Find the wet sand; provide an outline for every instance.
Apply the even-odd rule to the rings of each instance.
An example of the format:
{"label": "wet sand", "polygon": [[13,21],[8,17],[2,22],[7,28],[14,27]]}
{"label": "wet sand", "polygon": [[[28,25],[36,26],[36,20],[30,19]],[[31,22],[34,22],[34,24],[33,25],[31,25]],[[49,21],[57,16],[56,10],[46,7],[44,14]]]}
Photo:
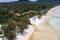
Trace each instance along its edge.
{"label": "wet sand", "polygon": [[[57,6],[51,9],[47,13],[47,14],[42,16],[41,20],[40,18],[38,18],[38,16],[35,16],[29,19],[31,24],[30,26],[28,26],[29,28],[24,31],[28,33],[24,35],[21,35],[19,34],[17,35],[17,40],[60,40],[60,29],[59,29],[59,32],[57,28],[60,28],[59,26],[56,27],[54,26],[53,28],[52,23],[54,24],[55,22],[57,22],[57,21],[55,21],[55,19],[52,16],[54,15],[56,17],[56,15],[54,15],[55,14],[54,12],[55,12],[55,10],[58,10],[59,9],[60,10],[59,8],[60,8],[60,6]],[[60,12],[57,11],[58,13],[60,13]],[[51,15],[52,19],[50,18]],[[59,21],[58,22],[59,23]],[[57,9],[58,8],[58,9]],[[59,14],[58,15],[59,15]],[[60,16],[59,16],[60,17]],[[54,19],[54,20],[53,19]],[[59,19],[58,19],[59,20]],[[59,25],[60,25],[60,24]]]}
{"label": "wet sand", "polygon": [[48,23],[48,16],[49,16],[53,15],[53,11],[56,10],[56,6],[55,8],[50,9],[46,15],[47,16],[42,17],[42,19],[41,23],[37,26],[33,26],[33,23],[32,26],[36,28],[35,29],[36,31],[32,33],[32,34],[29,38],[29,40],[60,40],[60,31],[57,30]]}

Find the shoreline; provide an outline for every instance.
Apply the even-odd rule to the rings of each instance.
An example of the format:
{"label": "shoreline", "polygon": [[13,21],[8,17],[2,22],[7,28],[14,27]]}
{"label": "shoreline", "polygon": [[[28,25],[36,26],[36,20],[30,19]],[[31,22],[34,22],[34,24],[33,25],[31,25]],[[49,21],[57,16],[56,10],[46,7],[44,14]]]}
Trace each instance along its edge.
{"label": "shoreline", "polygon": [[[49,10],[45,16],[43,15],[40,23],[39,26],[33,26],[38,28],[40,28],[38,29],[42,32],[38,32],[38,31],[36,28],[37,31],[35,32],[34,33],[33,38],[32,35],[30,36],[29,40],[31,39],[38,40],[58,40],[58,39],[60,36],[59,37],[60,33],[60,32],[59,32],[50,26],[51,25],[46,24],[47,21],[49,16],[53,15],[54,14],[53,11],[56,10],[57,7],[60,7],[58,6],[55,7]],[[32,23],[32,25],[33,25],[33,24]],[[40,36],[39,37],[39,35],[40,35]],[[48,38],[47,39],[47,37],[48,37]]]}

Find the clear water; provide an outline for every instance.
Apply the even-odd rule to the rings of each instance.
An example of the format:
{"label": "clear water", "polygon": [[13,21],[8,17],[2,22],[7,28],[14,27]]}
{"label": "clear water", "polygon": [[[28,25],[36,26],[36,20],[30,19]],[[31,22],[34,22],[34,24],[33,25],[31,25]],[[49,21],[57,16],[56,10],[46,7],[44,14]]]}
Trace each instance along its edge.
{"label": "clear water", "polygon": [[48,21],[50,25],[54,28],[58,30],[60,30],[60,6],[57,6],[54,11],[52,11],[53,14],[49,16],[48,17]]}
{"label": "clear water", "polygon": [[[31,36],[31,38],[29,40],[31,40],[31,39],[33,40],[34,39],[36,40],[60,40],[58,39],[59,37],[58,34],[60,35],[59,33],[57,33],[57,31],[56,30],[60,30],[60,6],[55,7],[55,9],[51,9],[54,10],[54,11],[49,10],[50,12],[49,12],[49,15],[43,16],[41,17],[41,19],[40,18],[38,18],[38,15],[37,15],[29,19],[31,24],[33,25],[29,26],[29,28],[27,30],[25,30],[27,32],[27,34],[22,36],[22,35],[19,34],[17,36],[18,39],[15,40],[27,40]],[[46,24],[46,22],[45,22],[46,19],[48,21],[49,25],[48,24]],[[52,13],[52,15],[50,15],[50,12]],[[34,24],[35,26],[33,27]],[[37,30],[36,32],[35,30]],[[31,35],[32,33],[33,35]],[[53,30],[56,29],[56,30]],[[40,25],[40,24],[42,24]],[[50,25],[52,25],[50,26]],[[51,26],[53,26],[51,27]],[[52,27],[54,27],[52,28]],[[53,28],[55,28],[53,29]],[[40,31],[42,31],[40,32]],[[34,38],[32,39],[32,38]],[[48,14],[48,13],[47,14]],[[42,23],[43,22],[43,23]],[[44,23],[45,23],[45,24]],[[56,31],[56,32],[55,31]],[[34,33],[34,34],[33,34]],[[38,35],[37,34],[38,34]]]}
{"label": "clear water", "polygon": [[[31,18],[30,19],[30,23],[33,25],[37,25],[33,27],[38,28],[36,30],[38,31],[34,31],[34,33],[30,36],[30,40],[60,40],[59,37],[60,39],[60,30],[59,32],[60,28],[60,6],[57,6],[55,7],[48,11],[49,12],[45,15],[47,16],[42,16],[41,20],[40,18],[37,17],[39,16],[35,16]],[[39,32],[39,30],[40,30],[40,31]]]}

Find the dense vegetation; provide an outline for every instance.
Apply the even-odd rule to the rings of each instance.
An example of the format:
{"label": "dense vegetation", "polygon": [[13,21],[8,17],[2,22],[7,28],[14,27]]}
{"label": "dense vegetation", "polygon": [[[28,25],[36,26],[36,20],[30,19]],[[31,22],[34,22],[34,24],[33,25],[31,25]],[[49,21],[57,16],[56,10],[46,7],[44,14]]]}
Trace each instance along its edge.
{"label": "dense vegetation", "polygon": [[[14,13],[15,15],[18,11],[19,14],[25,12],[30,11],[28,10],[40,11],[45,11],[49,9],[54,6],[56,5],[50,4],[46,4],[34,3],[25,3],[19,2],[16,2],[12,3],[0,3],[0,19],[1,17],[0,22],[1,23],[7,22],[7,20],[12,18],[12,20],[14,16],[15,17]],[[20,18],[19,17],[19,19],[20,19]],[[4,20],[3,21],[3,19],[4,19]]]}
{"label": "dense vegetation", "polygon": [[[4,32],[4,36],[7,37],[9,40],[14,40],[15,36],[16,36],[16,31],[17,31],[17,29],[19,30],[19,32],[23,33],[24,29],[26,29],[28,24],[30,24],[29,19],[30,18],[36,15],[42,16],[43,14],[46,14],[47,10],[49,10],[51,8],[57,5],[52,4],[28,3],[26,2],[26,3],[24,2],[22,3],[22,2],[13,2],[13,3],[0,3],[0,24],[4,25],[2,26],[2,29]],[[26,13],[26,12],[29,12],[30,10],[35,11],[35,12]],[[23,15],[17,16],[16,14],[18,13],[18,14],[23,14]],[[23,13],[26,13],[26,14],[23,14]],[[18,28],[16,29],[16,28]]]}

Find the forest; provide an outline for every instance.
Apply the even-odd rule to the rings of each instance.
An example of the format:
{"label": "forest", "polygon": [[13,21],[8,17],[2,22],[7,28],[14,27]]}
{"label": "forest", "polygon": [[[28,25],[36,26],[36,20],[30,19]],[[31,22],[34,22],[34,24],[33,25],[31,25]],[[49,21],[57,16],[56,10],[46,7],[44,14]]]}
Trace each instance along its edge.
{"label": "forest", "polygon": [[[24,29],[25,29],[28,27],[26,26],[30,24],[29,19],[30,18],[36,15],[38,15],[40,17],[45,14],[46,14],[49,9],[54,7],[58,4],[54,4],[48,3],[50,4],[45,3],[41,4],[43,3],[36,3],[22,2],[11,2],[9,3],[0,3],[0,24],[2,25],[2,29],[4,34],[3,38],[5,36],[6,37],[10,40],[13,40],[14,39],[16,35],[16,31],[19,30],[18,32],[23,33]],[[0,33],[1,35],[1,31]],[[24,15],[24,13],[25,13],[25,14]]]}

